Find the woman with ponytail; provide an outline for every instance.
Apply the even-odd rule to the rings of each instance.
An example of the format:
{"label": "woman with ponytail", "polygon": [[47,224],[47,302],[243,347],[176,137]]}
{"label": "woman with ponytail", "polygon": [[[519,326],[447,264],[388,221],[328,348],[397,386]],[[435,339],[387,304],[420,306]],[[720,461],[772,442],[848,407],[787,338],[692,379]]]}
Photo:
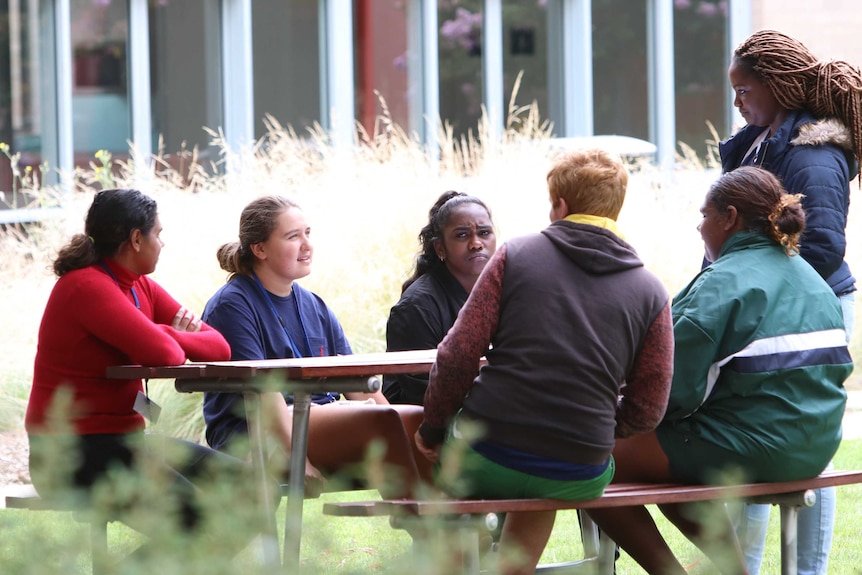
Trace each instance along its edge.
{"label": "woman with ponytail", "polygon": [[[298,281],[311,274],[314,250],[310,227],[303,210],[293,201],[281,196],[262,196],[248,203],[240,215],[238,240],[223,244],[216,253],[220,267],[228,273],[228,281],[208,300],[202,317],[228,340],[233,361],[343,355],[352,354],[351,346],[334,312],[319,295],[302,287]],[[391,406],[382,393],[347,393],[345,402],[339,393],[314,393],[309,418],[307,459],[303,471],[286,468],[292,441],[293,395],[275,391],[261,394],[267,431],[282,448],[272,454],[274,473],[286,475],[292,482],[301,478],[310,494],[340,483],[327,484],[330,478],[358,479],[371,488],[377,488],[384,497],[414,497],[422,483],[431,483],[431,466],[424,459],[418,460],[411,439],[423,416],[420,406]],[[247,425],[241,394],[223,392],[203,394],[207,441],[213,448],[246,456],[248,452]],[[375,444],[382,448],[382,467],[363,465]]]}
{"label": "woman with ponytail", "polygon": [[[163,288],[147,276],[155,270],[163,244],[160,238],[162,227],[154,200],[136,190],[114,189],[97,192],[87,213],[84,232],[73,237],[60,251],[52,267],[58,279],[50,295],[40,325],[33,380],[25,422],[30,444],[30,471],[34,486],[42,497],[71,498],[75,504],[98,506],[97,512],[104,513],[146,533],[164,535],[168,516],[179,529],[189,531],[201,524],[203,486],[215,477],[235,487],[249,482],[251,470],[240,461],[196,444],[162,436],[144,434],[147,420],[154,424],[159,410],[147,396],[141,379],[107,379],[107,367],[132,364],[148,366],[177,365],[187,361],[221,361],[231,357],[227,340],[171,297]],[[253,509],[253,493],[243,500],[236,491],[237,499]],[[236,551],[248,541],[237,537],[234,545],[225,545]],[[147,511],[158,513],[158,521],[145,517]]]}
{"label": "woman with ponytail", "polygon": [[[815,477],[827,466],[839,446],[846,395],[843,385],[853,366],[844,335],[840,305],[828,285],[798,253],[806,219],[798,195],[787,194],[773,174],[759,168],[743,167],[721,176],[710,189],[701,208],[703,218],[698,226],[710,263],[673,300],[674,367],[671,391],[665,416],[656,431],[618,440],[612,453],[617,466],[613,482],[703,483],[790,481]],[[648,512],[642,508],[594,509],[589,512],[603,530],[650,573],[685,573],[661,538]],[[713,558],[723,573],[749,573],[723,505],[702,504],[716,513],[707,515],[676,504],[661,506],[661,511],[689,538]],[[723,540],[727,548],[716,550],[717,540]],[[707,527],[695,518],[709,517]]]}

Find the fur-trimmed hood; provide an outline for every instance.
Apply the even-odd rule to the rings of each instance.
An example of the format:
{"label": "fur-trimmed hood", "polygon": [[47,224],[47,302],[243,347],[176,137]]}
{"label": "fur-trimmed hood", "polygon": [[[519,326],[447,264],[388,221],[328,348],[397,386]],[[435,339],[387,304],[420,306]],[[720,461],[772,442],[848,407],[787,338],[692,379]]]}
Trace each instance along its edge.
{"label": "fur-trimmed hood", "polygon": [[[788,192],[804,194],[802,203],[806,216],[806,226],[800,245],[800,254],[828,283],[836,294],[843,294],[855,290],[855,280],[844,258],[847,243],[845,232],[849,207],[850,181],[858,172],[858,164],[854,154],[851,131],[837,118],[818,119],[806,110],[793,110],[770,138],[764,140],[752,163],[775,174]],[[763,131],[763,127],[747,125],[718,145],[724,173],[742,165],[754,141]]]}
{"label": "fur-trimmed hood", "polygon": [[852,139],[852,135],[849,129],[837,118],[824,118],[800,125],[798,133],[789,143],[794,146],[805,145],[809,145],[816,146],[828,144],[833,144],[849,152],[853,152]]}

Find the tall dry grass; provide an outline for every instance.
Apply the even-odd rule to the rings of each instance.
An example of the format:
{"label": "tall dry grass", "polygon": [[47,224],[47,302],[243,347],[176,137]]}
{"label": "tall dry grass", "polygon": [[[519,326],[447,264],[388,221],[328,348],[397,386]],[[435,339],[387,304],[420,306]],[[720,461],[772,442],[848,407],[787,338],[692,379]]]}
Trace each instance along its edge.
{"label": "tall dry grass", "polygon": [[[55,252],[71,234],[83,229],[83,217],[95,191],[102,186],[137,187],[158,201],[165,245],[154,278],[185,305],[200,312],[208,298],[223,284],[227,275],[218,268],[215,253],[220,244],[236,239],[240,209],[261,194],[283,194],[298,200],[308,215],[315,247],[313,273],[300,283],[321,295],[337,313],[356,352],[379,351],[385,349],[385,322],[418,249],[417,234],[426,221],[428,209],[441,192],[452,188],[481,197],[492,210],[500,241],[544,228],[549,220],[545,177],[554,155],[548,123],[542,120],[535,106],[518,107],[511,102],[505,131],[499,141],[489,137],[488,126],[481,122],[475,132],[459,139],[445,126],[440,127],[441,154],[431,157],[415,137],[382,116],[371,132],[357,130],[358,145],[351,154],[335,148],[319,128],[301,136],[269,117],[267,134],[250,150],[230,150],[219,133],[212,132],[213,142],[222,152],[218,172],[199,163],[192,152],[182,174],[157,157],[147,174],[135,173],[134,162],[119,163],[102,153],[88,169],[73,175],[75,192],[64,198],[62,216],[27,228],[27,235],[15,232],[0,233],[0,316],[3,328],[0,332],[0,430],[20,427],[30,381],[41,314],[54,280],[48,269]],[[646,162],[632,164],[628,195],[619,222],[626,237],[673,295],[699,270],[703,247],[695,227],[700,218],[698,209],[707,188],[717,175],[714,158],[700,159],[683,147],[676,169],[664,171]],[[158,386],[172,433],[197,438],[201,428],[199,396],[178,397],[169,385]],[[850,224],[848,258],[855,270],[862,270],[859,228]],[[860,191],[854,184],[851,222],[860,222]],[[854,347],[859,358],[859,334]]]}

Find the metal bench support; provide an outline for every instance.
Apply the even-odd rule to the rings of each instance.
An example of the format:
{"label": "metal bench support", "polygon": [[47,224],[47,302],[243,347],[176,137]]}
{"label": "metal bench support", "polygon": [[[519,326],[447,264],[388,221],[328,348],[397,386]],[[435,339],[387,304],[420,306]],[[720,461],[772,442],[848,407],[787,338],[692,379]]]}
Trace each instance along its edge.
{"label": "metal bench support", "polygon": [[80,523],[85,523],[89,524],[92,570],[93,575],[101,575],[106,572],[108,560],[107,531],[108,520],[88,512],[70,508],[66,505],[53,505],[51,501],[43,499],[34,493],[18,496],[6,496],[5,501],[6,509],[16,509],[34,511],[71,512],[75,520]]}

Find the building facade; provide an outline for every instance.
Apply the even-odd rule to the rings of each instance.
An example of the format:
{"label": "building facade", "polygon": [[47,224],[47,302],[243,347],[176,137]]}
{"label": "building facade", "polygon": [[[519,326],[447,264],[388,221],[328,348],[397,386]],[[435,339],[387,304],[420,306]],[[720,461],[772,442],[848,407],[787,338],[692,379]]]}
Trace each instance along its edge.
{"label": "building facade", "polygon": [[[862,45],[853,37],[862,19],[853,0],[823,0],[814,11],[806,0],[169,0],[0,0],[0,139],[8,156],[19,154],[19,164],[37,170],[43,163],[66,173],[91,161],[99,149],[125,159],[134,148],[136,161],[145,166],[150,153],[176,154],[196,149],[201,156],[214,155],[211,131],[221,132],[231,147],[246,146],[262,136],[271,122],[292,126],[300,136],[319,124],[337,145],[353,146],[356,120],[371,132],[381,113],[413,132],[434,149],[439,121],[447,123],[456,134],[474,130],[484,109],[494,130],[500,130],[518,77],[517,105],[536,103],[559,137],[618,134],[650,141],[657,146],[659,161],[671,161],[680,141],[702,153],[711,137],[710,125],[724,138],[736,122],[725,72],[732,47],[756,28],[775,27],[798,37],[820,55],[862,62]],[[0,191],[14,188],[14,172],[7,158],[0,157]],[[45,174],[47,182],[57,177],[54,168]]]}

